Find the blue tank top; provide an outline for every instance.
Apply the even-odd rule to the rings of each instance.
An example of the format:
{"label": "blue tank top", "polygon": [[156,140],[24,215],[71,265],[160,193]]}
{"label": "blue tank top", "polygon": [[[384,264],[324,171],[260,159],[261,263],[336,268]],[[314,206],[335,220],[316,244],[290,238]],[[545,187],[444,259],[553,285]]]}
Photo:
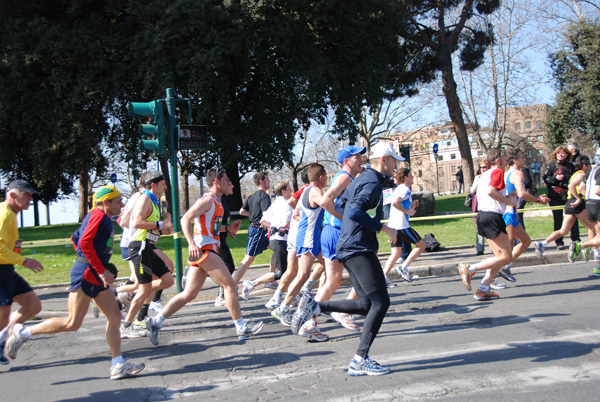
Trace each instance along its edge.
{"label": "blue tank top", "polygon": [[[332,214],[325,210],[323,224],[326,225],[330,225],[339,229],[341,229],[342,221],[334,216]],[[339,176],[344,173],[348,175],[350,178],[352,182],[354,179],[349,173],[343,170],[342,170],[335,175],[332,181],[332,185],[338,177]],[[341,195],[341,194],[334,200],[334,204],[336,204]]]}
{"label": "blue tank top", "polygon": [[[517,169],[513,169],[508,171],[505,173],[505,188],[506,194],[504,194],[508,197],[512,192],[516,190],[516,186],[512,183],[510,181],[510,177],[515,170]],[[510,205],[506,205],[505,213],[511,213],[515,214],[517,209]],[[519,205],[521,201],[521,197],[518,197],[517,201],[517,205]]]}

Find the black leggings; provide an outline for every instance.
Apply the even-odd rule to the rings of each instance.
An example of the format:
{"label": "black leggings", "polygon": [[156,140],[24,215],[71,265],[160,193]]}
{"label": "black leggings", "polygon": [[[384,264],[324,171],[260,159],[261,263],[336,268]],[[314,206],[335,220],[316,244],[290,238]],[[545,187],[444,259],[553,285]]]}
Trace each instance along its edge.
{"label": "black leggings", "polygon": [[343,300],[320,302],[321,310],[328,312],[340,312],[350,314],[366,315],[358,348],[356,353],[363,358],[367,356],[370,348],[380,328],[387,311],[390,305],[390,301],[382,268],[378,258],[375,253],[370,252],[356,255],[342,262],[349,273],[353,286],[358,296],[358,300]]}

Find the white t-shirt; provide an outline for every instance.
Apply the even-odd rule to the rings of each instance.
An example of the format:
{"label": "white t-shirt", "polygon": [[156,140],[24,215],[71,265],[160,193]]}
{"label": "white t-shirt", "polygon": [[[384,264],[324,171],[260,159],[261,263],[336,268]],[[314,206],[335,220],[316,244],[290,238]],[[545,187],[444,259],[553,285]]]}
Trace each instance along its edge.
{"label": "white t-shirt", "polygon": [[[287,223],[291,221],[293,211],[283,196],[278,196],[268,209],[264,213],[262,219],[270,223],[272,228],[281,228],[285,227]],[[270,238],[270,240],[278,240],[287,241],[288,235],[282,236],[278,233],[274,233]]]}
{"label": "white t-shirt", "polygon": [[410,209],[412,202],[412,193],[409,187],[401,183],[394,191],[391,198],[392,206],[390,210],[390,214],[388,223],[388,227],[395,229],[405,229],[410,227],[409,220],[409,215],[401,211],[393,206],[396,201],[400,197],[402,206],[406,209]]}
{"label": "white t-shirt", "polygon": [[496,167],[494,167],[481,174],[477,189],[477,210],[484,212],[492,212],[504,215],[506,204],[495,200],[487,194],[488,187],[493,186],[502,194],[502,190],[506,187],[504,180],[504,174],[503,170]]}

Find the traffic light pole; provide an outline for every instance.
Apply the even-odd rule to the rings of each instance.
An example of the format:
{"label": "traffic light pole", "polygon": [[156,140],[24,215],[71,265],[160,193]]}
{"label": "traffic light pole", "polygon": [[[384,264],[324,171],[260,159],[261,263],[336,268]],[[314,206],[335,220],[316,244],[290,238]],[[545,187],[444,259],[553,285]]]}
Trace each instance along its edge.
{"label": "traffic light pole", "polygon": [[165,101],[168,115],[169,137],[170,163],[171,188],[172,210],[173,214],[172,218],[174,231],[174,246],[175,258],[176,280],[178,294],[183,290],[181,281],[183,273],[182,268],[182,249],[181,242],[182,234],[180,230],[179,211],[179,190],[178,179],[177,156],[177,144],[175,118],[175,103],[176,99],[173,96],[173,92],[171,88],[167,88]]}

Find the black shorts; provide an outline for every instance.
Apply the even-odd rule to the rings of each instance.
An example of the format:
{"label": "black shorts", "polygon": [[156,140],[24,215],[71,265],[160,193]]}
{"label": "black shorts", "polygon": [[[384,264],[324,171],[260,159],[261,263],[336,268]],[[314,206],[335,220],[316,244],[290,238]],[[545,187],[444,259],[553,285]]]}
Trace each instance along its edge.
{"label": "black shorts", "polygon": [[170,272],[167,266],[161,258],[154,252],[155,246],[149,243],[145,243],[144,249],[140,252],[143,242],[137,241],[131,241],[128,247],[130,258],[134,265],[135,273],[139,283],[142,284],[151,283],[153,275],[159,278]]}
{"label": "black shorts", "polygon": [[586,209],[589,220],[593,223],[593,222],[600,221],[600,202],[596,202],[595,200],[588,200],[586,203]]}
{"label": "black shorts", "polygon": [[396,242],[391,242],[391,247],[402,247],[403,240],[413,244],[417,244],[421,239],[420,235],[411,227],[404,229],[397,229],[398,234]]}
{"label": "black shorts", "polygon": [[93,299],[97,297],[102,291],[109,290],[109,287],[105,287],[102,285],[96,285],[89,282],[83,279],[81,279],[78,283],[71,280],[71,292],[75,291],[79,287],[82,289],[83,293]]}
{"label": "black shorts", "polygon": [[0,306],[12,306],[14,297],[34,290],[31,287],[15,270],[13,265],[5,264],[0,264]]}
{"label": "black shorts", "polygon": [[579,205],[575,207],[571,207],[571,203],[577,201],[575,200],[577,199],[574,198],[567,200],[565,205],[564,212],[567,215],[571,215],[576,216],[583,212],[586,208],[586,202],[582,201]]}
{"label": "black shorts", "polygon": [[502,233],[507,233],[506,229],[506,225],[502,214],[491,212],[479,211],[477,217],[477,233],[487,239],[492,240],[496,238]]}

